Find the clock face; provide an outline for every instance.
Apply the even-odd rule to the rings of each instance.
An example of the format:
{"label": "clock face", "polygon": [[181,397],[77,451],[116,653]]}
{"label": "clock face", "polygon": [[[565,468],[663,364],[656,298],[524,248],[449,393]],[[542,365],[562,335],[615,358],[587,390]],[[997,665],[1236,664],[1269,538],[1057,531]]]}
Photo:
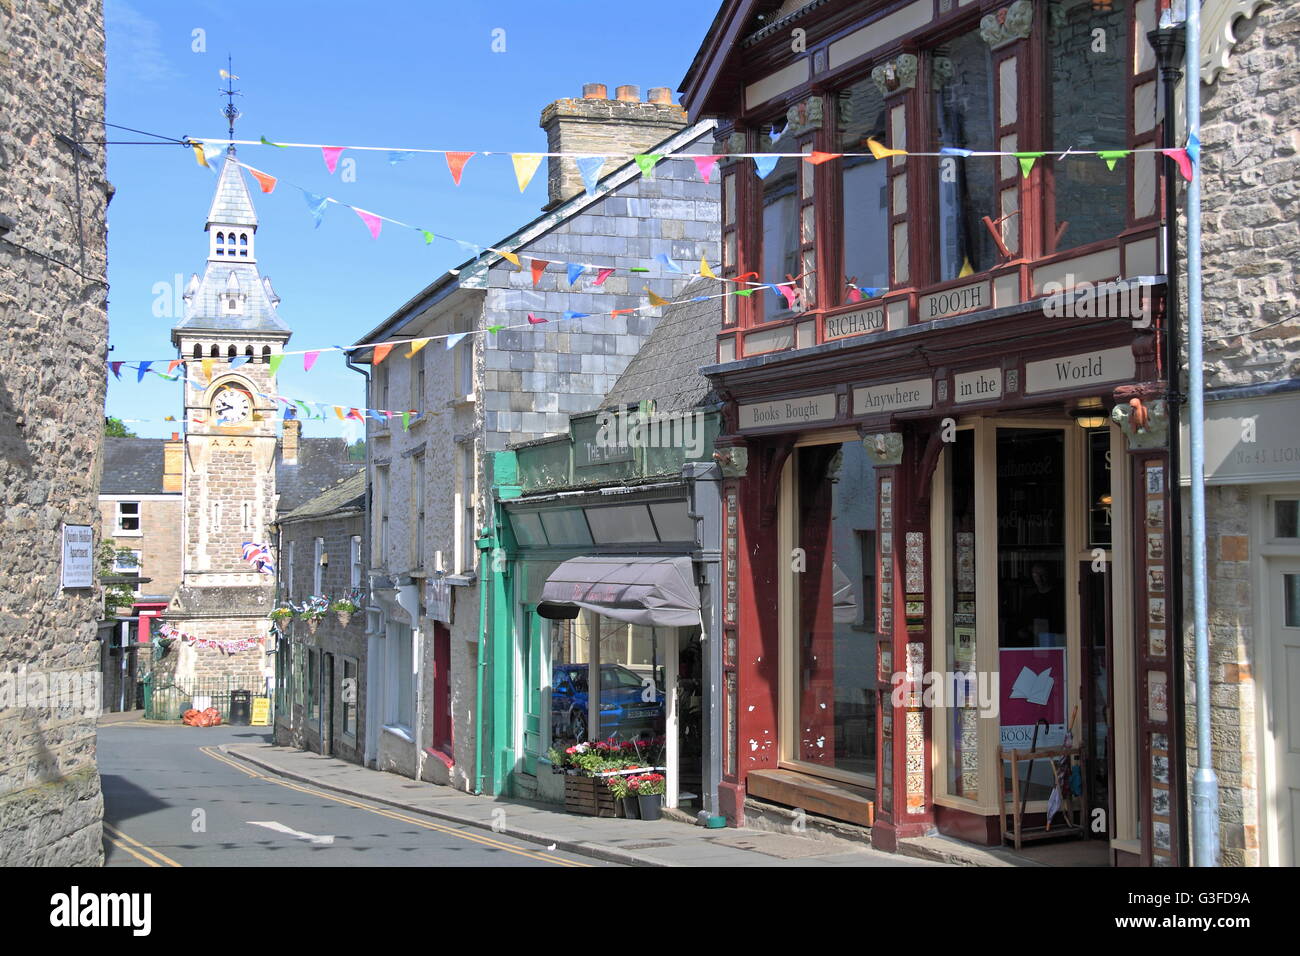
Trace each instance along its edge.
{"label": "clock face", "polygon": [[251,419],[252,405],[251,396],[239,389],[226,387],[219,390],[213,399],[212,410],[215,423],[220,426],[230,426],[243,424]]}

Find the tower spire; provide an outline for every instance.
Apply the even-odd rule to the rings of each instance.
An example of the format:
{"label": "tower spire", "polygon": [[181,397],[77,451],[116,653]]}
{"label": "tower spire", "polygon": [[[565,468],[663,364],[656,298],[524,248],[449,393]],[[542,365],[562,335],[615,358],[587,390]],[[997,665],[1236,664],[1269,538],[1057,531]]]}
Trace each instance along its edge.
{"label": "tower spire", "polygon": [[[233,82],[240,77],[233,75],[232,59],[228,54],[228,68],[220,70],[220,74],[226,81],[226,88],[218,91],[222,95],[226,97],[227,103],[222,111],[228,121],[228,138],[233,141],[235,124],[242,114],[234,105],[234,96],[242,96],[241,92],[233,89]],[[227,153],[231,155],[235,154],[235,147],[232,141],[228,146]]]}

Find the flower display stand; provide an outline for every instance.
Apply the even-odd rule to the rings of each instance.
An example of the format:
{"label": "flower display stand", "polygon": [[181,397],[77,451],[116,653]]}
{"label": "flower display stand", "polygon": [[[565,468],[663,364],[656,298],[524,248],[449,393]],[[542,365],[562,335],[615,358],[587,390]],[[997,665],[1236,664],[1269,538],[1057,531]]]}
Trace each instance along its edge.
{"label": "flower display stand", "polygon": [[570,774],[565,776],[565,808],[566,812],[582,815],[614,818],[616,814],[614,796],[602,778]]}

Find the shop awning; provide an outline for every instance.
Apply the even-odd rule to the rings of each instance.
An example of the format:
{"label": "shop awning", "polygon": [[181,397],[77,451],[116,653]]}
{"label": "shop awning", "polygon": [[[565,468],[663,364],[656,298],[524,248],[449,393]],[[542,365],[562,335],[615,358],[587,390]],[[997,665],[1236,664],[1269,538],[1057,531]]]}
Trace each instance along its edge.
{"label": "shop awning", "polygon": [[682,556],[584,556],[565,561],[549,576],[543,588],[538,613],[547,618],[572,618],[581,607],[616,620],[647,626],[676,627],[699,625],[701,620],[699,592],[694,580],[691,558]]}

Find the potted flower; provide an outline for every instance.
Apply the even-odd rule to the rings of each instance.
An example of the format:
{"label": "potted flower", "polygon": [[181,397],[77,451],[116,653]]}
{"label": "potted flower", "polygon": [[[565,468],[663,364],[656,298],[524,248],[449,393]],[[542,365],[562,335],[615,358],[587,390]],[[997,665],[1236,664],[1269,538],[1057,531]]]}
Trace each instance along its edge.
{"label": "potted flower", "polygon": [[313,596],[298,610],[296,616],[306,622],[310,633],[315,634],[321,619],[327,611],[328,605],[324,598]]}
{"label": "potted flower", "polygon": [[294,615],[293,608],[286,606],[282,606],[274,609],[270,612],[269,617],[273,624],[282,629]]}
{"label": "potted flower", "polygon": [[342,598],[335,601],[329,605],[329,609],[337,614],[339,624],[343,627],[349,626],[352,614],[360,610],[359,605],[347,598]]}
{"label": "potted flower", "polygon": [[630,793],[636,796],[641,820],[651,821],[660,819],[663,795],[666,789],[666,781],[664,775],[657,773],[648,773],[629,777],[627,783]]}
{"label": "potted flower", "polygon": [[606,785],[611,792],[617,805],[622,810],[622,816],[628,819],[640,819],[638,799],[631,792],[628,781],[630,777],[621,773],[606,777]]}

